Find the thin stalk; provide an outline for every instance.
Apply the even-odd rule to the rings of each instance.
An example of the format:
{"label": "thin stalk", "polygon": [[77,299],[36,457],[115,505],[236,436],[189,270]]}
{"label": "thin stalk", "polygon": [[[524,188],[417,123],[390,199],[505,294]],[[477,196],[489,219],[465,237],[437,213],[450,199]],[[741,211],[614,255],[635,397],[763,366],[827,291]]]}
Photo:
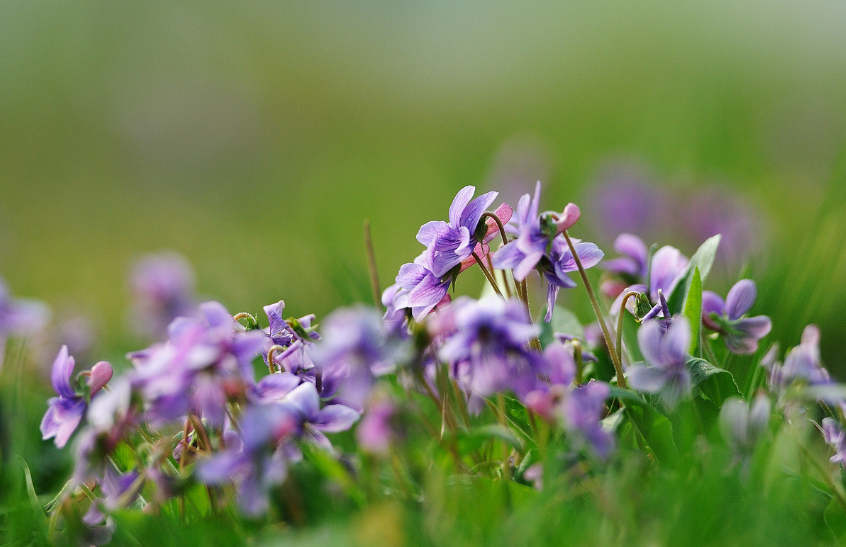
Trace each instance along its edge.
{"label": "thin stalk", "polygon": [[370,224],[369,220],[364,220],[364,231],[365,245],[368,257],[368,266],[370,277],[371,287],[374,304],[378,309],[381,305],[381,293],[374,251],[371,237]]}
{"label": "thin stalk", "polygon": [[489,218],[493,219],[497,226],[499,230],[503,243],[504,244],[508,244],[507,234],[505,230],[504,226],[501,220],[495,214],[488,212],[484,212],[481,217],[482,219]]}
{"label": "thin stalk", "polygon": [[197,433],[199,438],[202,445],[203,450],[207,452],[211,452],[211,443],[207,432],[205,428],[202,424],[199,418],[194,414],[190,414],[189,418],[194,428]]}
{"label": "thin stalk", "polygon": [[627,387],[624,376],[621,362],[614,345],[603,314],[589,281],[584,268],[567,231],[562,232],[574,259],[584,284],[600,326],[616,371],[617,381],[618,386],[625,388]]}
{"label": "thin stalk", "polygon": [[491,274],[487,269],[479,256],[474,252],[471,254],[479,266],[491,286],[494,290],[499,296],[504,298],[502,293],[499,288],[495,280]]}
{"label": "thin stalk", "polygon": [[[502,280],[505,293],[506,297],[509,299],[513,298],[513,294],[509,283],[505,275],[504,270],[502,273]],[[489,270],[496,280],[496,276],[495,269],[492,263],[491,255],[487,254],[485,257]]]}
{"label": "thin stalk", "polygon": [[268,349],[267,358],[267,365],[270,373],[274,374],[277,370],[276,364],[274,360],[275,358],[275,354],[282,352],[286,350],[286,348],[280,345],[275,344]]}
{"label": "thin stalk", "polygon": [[577,386],[582,384],[584,367],[583,361],[582,348],[580,341],[576,339],[572,340],[572,344],[574,348],[574,356],[576,364],[576,374],[575,381]]}

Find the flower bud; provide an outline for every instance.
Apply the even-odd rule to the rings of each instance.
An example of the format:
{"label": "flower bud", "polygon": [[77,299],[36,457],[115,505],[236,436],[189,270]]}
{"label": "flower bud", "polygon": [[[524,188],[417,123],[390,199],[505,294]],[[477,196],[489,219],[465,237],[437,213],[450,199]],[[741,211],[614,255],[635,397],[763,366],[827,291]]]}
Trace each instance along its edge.
{"label": "flower bud", "polygon": [[112,366],[106,361],[100,361],[91,368],[88,384],[91,390],[92,396],[96,393],[111,380],[113,373]]}
{"label": "flower bud", "polygon": [[560,234],[572,227],[580,218],[580,209],[575,203],[568,203],[565,207],[556,224],[557,231],[556,234]]}

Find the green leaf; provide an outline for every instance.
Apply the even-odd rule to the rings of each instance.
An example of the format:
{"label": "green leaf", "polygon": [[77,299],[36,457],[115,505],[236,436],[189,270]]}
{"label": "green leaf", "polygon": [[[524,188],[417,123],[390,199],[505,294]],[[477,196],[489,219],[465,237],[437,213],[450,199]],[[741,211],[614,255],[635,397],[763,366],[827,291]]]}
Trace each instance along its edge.
{"label": "green leaf", "polygon": [[824,511],[824,519],[826,524],[834,536],[836,540],[841,541],[846,538],[846,511],[843,506],[837,498],[833,497]]}
{"label": "green leaf", "polygon": [[489,424],[479,427],[473,428],[465,433],[459,433],[459,446],[462,453],[469,453],[481,447],[487,441],[493,439],[498,439],[507,443],[516,449],[522,452],[524,448],[521,442],[509,428],[498,424]]}
{"label": "green leaf", "polygon": [[634,404],[627,402],[625,407],[627,416],[634,427],[636,436],[640,436],[646,443],[650,451],[660,463],[673,464],[678,458],[679,454],[674,440],[672,424],[668,418],[650,406],[641,401],[641,404]]}
{"label": "green leaf", "polygon": [[713,265],[718,247],[722,236],[718,234],[705,241],[691,258],[689,268],[699,268],[701,279],[704,282],[710,272]]}
{"label": "green leaf", "polygon": [[574,337],[583,341],[585,336],[583,326],[573,312],[561,306],[555,306],[553,310],[553,315],[549,323],[539,320],[541,331],[539,338],[543,347],[554,341],[553,333],[563,333]]}
{"label": "green leaf", "polygon": [[700,273],[700,283],[704,282],[713,265],[721,235],[718,234],[705,241],[691,258],[689,263],[683,275],[672,289],[669,296],[666,295],[669,309],[672,314],[682,313],[684,301],[687,294],[691,287],[694,269],[698,268]]}
{"label": "green leaf", "polygon": [[39,524],[44,527],[48,527],[48,521],[34,488],[34,486],[29,468],[22,456],[18,458],[23,468],[25,477],[26,487],[29,502]]}
{"label": "green leaf", "polygon": [[691,355],[696,355],[698,350],[700,334],[701,322],[702,294],[702,287],[699,268],[695,266],[691,282],[690,287],[687,293],[683,307],[683,315],[689,320],[691,331],[691,345],[689,351]]}
{"label": "green leaf", "polygon": [[719,409],[728,397],[733,396],[742,397],[740,391],[731,374],[726,370],[715,367],[703,359],[697,358],[692,358],[686,362],[692,376],[692,385],[699,388],[705,398],[712,401]]}

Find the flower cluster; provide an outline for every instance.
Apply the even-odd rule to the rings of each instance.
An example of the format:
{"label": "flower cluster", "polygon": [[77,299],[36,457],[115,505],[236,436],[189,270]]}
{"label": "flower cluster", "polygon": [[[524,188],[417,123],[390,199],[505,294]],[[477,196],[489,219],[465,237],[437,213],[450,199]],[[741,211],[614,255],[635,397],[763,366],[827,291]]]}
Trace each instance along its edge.
{"label": "flower cluster", "polygon": [[[108,541],[115,511],[149,505],[152,512],[199,495],[216,511],[230,504],[249,517],[284,514],[296,520],[300,496],[296,476],[316,472],[351,499],[388,491],[415,498],[419,477],[434,465],[450,465],[450,471],[544,487],[548,478],[561,477],[554,482],[583,480],[586,489],[620,452],[643,450],[655,466],[698,452],[698,439],[721,438],[744,480],[778,420],[787,425],[802,413],[777,414],[789,404],[817,404],[828,413],[819,426],[837,464],[846,461],[843,428],[846,397],[821,364],[817,327],[807,326],[800,343],[779,362],[777,345],[761,358],[756,351],[772,328],[768,316],[748,316],[758,294],[753,280],[739,280],[724,299],[703,288],[720,238],[709,239],[690,258],[668,245],[653,252],[634,234],[620,234],[613,247],[623,256],[604,261],[600,303],[585,272],[605,258],[598,246],[569,237],[581,214],[572,202],[559,213],[539,212],[540,185],[519,200],[513,220],[509,204],[487,212],[497,195],[494,191],[475,198],[471,185],[459,191],[449,210],[449,222],[433,221],[421,227],[417,238],[426,248],[414,261],[401,267],[394,284],[382,293],[384,312],[364,306],[338,309],[319,323],[314,315],[284,318],[284,300],[265,306],[266,328],[249,313],[232,314],[219,302],[205,302],[170,320],[164,341],[127,355],[132,367],[112,380],[112,366],[105,361],[74,375],[75,360],[63,345],[53,364],[52,384],[57,396],[49,400],[40,431],[61,449],[75,433],[76,466],[70,482],[50,508],[54,525],[77,518],[92,543]],[[553,316],[560,288],[575,288],[574,271],[584,283],[597,321],[586,327],[567,309]],[[464,270],[480,268],[492,292],[480,298],[447,296]],[[726,365],[732,359],[749,368],[742,389]],[[539,297],[528,289],[531,275],[544,286]],[[418,446],[419,455],[402,454],[400,447]],[[545,300],[545,310],[533,310],[532,299]],[[85,504],[84,511],[69,509],[75,501]]]}

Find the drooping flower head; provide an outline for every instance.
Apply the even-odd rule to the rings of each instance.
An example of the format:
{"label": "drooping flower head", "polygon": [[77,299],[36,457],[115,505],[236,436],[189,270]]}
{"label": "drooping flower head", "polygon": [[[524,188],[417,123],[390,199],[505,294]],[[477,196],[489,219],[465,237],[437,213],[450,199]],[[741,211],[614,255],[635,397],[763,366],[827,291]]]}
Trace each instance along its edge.
{"label": "drooping flower head", "polygon": [[70,437],[79,425],[88,407],[88,402],[112,377],[112,368],[110,364],[104,361],[97,363],[87,374],[87,390],[73,387],[70,381],[75,364],[74,358],[69,355],[67,346],[62,346],[53,364],[51,376],[51,380],[54,390],[59,395],[48,400],[48,409],[44,416],[40,427],[43,440],[54,438],[55,445],[60,449],[65,446]]}
{"label": "drooping flower head", "polygon": [[723,436],[732,451],[738,456],[744,456],[750,454],[767,431],[771,409],[770,399],[764,393],[759,393],[749,405],[738,397],[728,399],[724,402],[720,412],[720,429]]}
{"label": "drooping flower head", "polygon": [[659,394],[667,407],[673,408],[682,397],[688,395],[692,388],[690,373],[686,366],[691,338],[690,326],[685,317],[675,317],[664,333],[660,321],[646,321],[638,331],[638,341],[641,352],[646,360],[646,365],[634,365],[629,369],[628,382],[634,389],[645,392]]}
{"label": "drooping flower head", "polygon": [[745,279],[736,283],[730,290],[725,301],[718,295],[710,291],[703,291],[702,300],[702,316],[703,324],[712,330],[719,332],[723,337],[727,346],[731,352],[738,354],[752,354],[758,350],[758,341],[770,332],[772,325],[770,318],[766,316],[746,317],[756,299],[756,287],[753,281]]}

